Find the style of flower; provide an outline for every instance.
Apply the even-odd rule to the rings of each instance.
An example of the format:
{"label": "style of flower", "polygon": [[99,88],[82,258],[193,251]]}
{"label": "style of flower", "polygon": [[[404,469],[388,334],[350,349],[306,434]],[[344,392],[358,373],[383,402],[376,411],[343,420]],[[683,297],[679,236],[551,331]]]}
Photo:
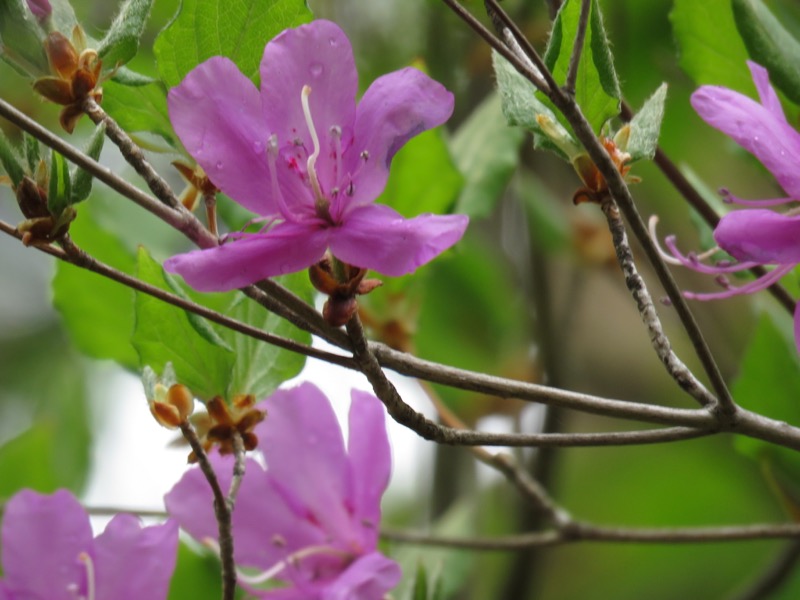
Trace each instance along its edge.
{"label": "style of flower", "polygon": [[220,291],[238,288],[269,277],[304,269],[321,260],[327,249],[341,262],[395,276],[410,273],[460,240],[469,221],[465,215],[423,215],[407,220],[389,207],[372,203],[385,187],[392,157],[410,138],[447,120],[453,111],[453,94],[418,70],[408,67],[375,80],[356,106],[357,76],[351,45],[342,30],[332,22],[320,20],[283,32],[266,45],[260,69],[261,91],[226,57],[214,57],[196,67],[168,96],[169,116],[179,138],[216,187],[251,211],[263,216],[267,224],[260,233],[233,233],[223,245],[175,256],[164,262],[167,270],[181,275],[195,290]]}
{"label": "style of flower", "polygon": [[[788,196],[775,199],[747,200],[734,196],[727,190],[721,191],[727,202],[752,207],[731,212],[722,217],[714,231],[714,238],[719,247],[738,262],[725,261],[711,266],[702,262],[706,255],[683,255],[676,246],[673,235],[664,240],[670,252],[664,255],[670,262],[683,265],[699,272],[717,275],[719,282],[726,288],[723,292],[705,293],[684,292],[686,297],[702,300],[712,300],[752,293],[765,289],[793,270],[800,262],[800,214],[794,209],[782,214],[762,207],[800,201],[800,134],[788,123],[776,93],[770,84],[767,70],[755,63],[747,61],[761,102],[726,88],[714,86],[701,86],[691,97],[692,106],[707,123],[726,134],[756,157],[772,174]],[[731,286],[725,275],[763,265],[776,265],[768,273],[742,286]],[[796,344],[800,353],[800,303],[794,310],[794,331]]]}
{"label": "style of flower", "polygon": [[88,515],[73,495],[64,489],[49,496],[29,490],[21,490],[10,499],[4,509],[2,528],[2,565],[3,577],[0,581],[0,600],[46,599],[51,600],[137,600],[144,598],[155,600],[166,598],[177,555],[178,527],[173,520],[157,525],[142,528],[137,518],[131,515],[117,514],[102,533],[94,539]]}
{"label": "style of flower", "polygon": [[[329,399],[315,386],[307,382],[295,388],[279,391],[258,405],[267,411],[267,419],[255,429],[268,468],[249,458],[232,518],[236,565],[260,570],[261,576],[251,577],[239,573],[239,582],[259,597],[271,600],[379,600],[398,583],[401,575],[398,565],[377,551],[380,499],[389,481],[391,458],[381,402],[371,394],[353,390],[349,416],[349,437],[347,449]],[[167,509],[184,530],[199,540],[216,540],[218,536],[211,491],[199,468],[188,471],[165,498]],[[210,457],[224,490],[230,484],[233,460],[213,453]],[[271,578],[284,582],[285,587],[266,590],[252,587]]]}

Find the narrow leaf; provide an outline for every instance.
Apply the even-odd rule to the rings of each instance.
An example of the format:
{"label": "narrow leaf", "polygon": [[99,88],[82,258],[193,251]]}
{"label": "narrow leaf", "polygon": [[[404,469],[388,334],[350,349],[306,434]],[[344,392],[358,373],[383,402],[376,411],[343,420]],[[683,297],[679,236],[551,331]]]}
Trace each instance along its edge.
{"label": "narrow leaf", "polygon": [[153,83],[159,80],[154,78],[137,72],[123,66],[118,69],[117,70],[111,80],[122,85],[134,87],[141,86]]}
{"label": "narrow leaf", "polygon": [[62,155],[52,150],[51,154],[49,187],[48,196],[48,209],[52,215],[57,216],[61,215],[64,210],[71,202],[71,183],[70,176],[66,160]]}
{"label": "narrow leaf", "polygon": [[[620,93],[618,80],[613,64],[613,59],[597,0],[592,0],[582,56],[579,66],[576,81],[575,98],[583,113],[595,132],[599,133],[602,127],[609,119],[618,115]],[[545,62],[558,83],[565,83],[577,31],[581,7],[581,0],[567,0],[562,6],[555,20],[552,33],[545,55]],[[557,114],[563,125],[571,130],[563,115]],[[548,102],[542,95],[543,101]]]}
{"label": "narrow leaf", "polygon": [[24,175],[24,170],[17,155],[15,150],[8,139],[0,129],[0,164],[11,180],[13,187],[18,186]]}
{"label": "narrow leaf", "polygon": [[663,83],[645,103],[641,109],[630,122],[630,134],[627,151],[631,156],[632,161],[643,159],[651,160],[656,152],[664,111],[667,89],[667,84]]}
{"label": "narrow leaf", "polygon": [[797,68],[800,63],[800,42],[791,35],[770,11],[761,0],[732,0],[732,6],[735,23],[752,59],[769,70],[771,81],[779,88],[795,103],[800,103],[800,73]]}
{"label": "narrow leaf", "polygon": [[[72,177],[72,188],[70,204],[74,204],[85,200],[91,192],[93,180],[93,176],[88,172],[83,169],[77,167],[73,170]],[[98,160],[103,147],[105,136],[105,124],[100,124],[95,130],[83,149],[83,152],[95,160]]]}
{"label": "narrow leaf", "polygon": [[118,123],[122,128],[129,132],[146,132],[154,134],[160,137],[172,147],[177,149],[181,147],[174,133],[169,118],[166,100],[166,90],[162,83],[158,82],[144,85],[130,86],[110,81],[104,85],[103,107]]}
{"label": "narrow leaf", "polygon": [[[171,362],[179,381],[191,389],[194,395],[202,400],[207,400],[217,395],[224,396],[228,387],[235,358],[235,354],[227,348],[211,342],[197,331],[184,311],[143,293],[135,293],[135,324],[132,342],[139,356],[141,365],[147,365],[157,372],[162,372],[167,362]],[[140,279],[167,291],[171,291],[161,266],[140,247],[137,258],[137,275]]]}
{"label": "narrow leaf", "polygon": [[34,137],[26,133],[23,133],[23,141],[25,152],[26,165],[30,174],[35,174],[41,160],[41,152],[38,140]]}
{"label": "narrow leaf", "polygon": [[258,69],[266,42],[285,29],[310,21],[311,14],[304,0],[184,0],[176,16],[158,37],[154,48],[160,75],[168,87],[176,86],[191,69],[208,58],[218,55],[230,58],[254,83],[259,79]]}
{"label": "narrow leaf", "polygon": [[97,51],[107,68],[112,68],[118,65],[123,65],[132,59],[137,53],[140,39],[152,5],[153,0],[126,0],[111,25],[108,31],[97,47]]}
{"label": "narrow leaf", "polygon": [[520,129],[505,126],[499,94],[492,93],[476,108],[468,119],[461,125],[452,138],[450,148],[455,161],[465,180],[455,211],[475,217],[485,217],[491,213],[517,166],[519,147],[525,135]]}

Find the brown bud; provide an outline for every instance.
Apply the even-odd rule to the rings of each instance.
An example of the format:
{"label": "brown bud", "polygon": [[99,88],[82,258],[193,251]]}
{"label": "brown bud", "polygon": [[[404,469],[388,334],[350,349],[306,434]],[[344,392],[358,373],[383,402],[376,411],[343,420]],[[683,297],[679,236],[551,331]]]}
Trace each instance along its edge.
{"label": "brown bud", "polygon": [[181,384],[174,384],[169,389],[167,393],[167,402],[176,409],[182,421],[186,420],[193,413],[194,407],[194,399],[189,389],[185,386]]}
{"label": "brown bud", "polygon": [[51,66],[52,71],[57,74],[63,79],[70,79],[78,67],[79,57],[78,53],[70,40],[58,31],[49,33],[44,43],[47,56]]}

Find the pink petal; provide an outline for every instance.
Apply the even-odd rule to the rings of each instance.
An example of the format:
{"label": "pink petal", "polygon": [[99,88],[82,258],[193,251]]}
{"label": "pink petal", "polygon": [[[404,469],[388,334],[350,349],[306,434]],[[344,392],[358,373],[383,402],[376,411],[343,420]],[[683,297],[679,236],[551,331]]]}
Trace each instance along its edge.
{"label": "pink petal", "polygon": [[356,560],[348,569],[332,582],[322,596],[322,600],[378,600],[385,597],[386,593],[395,587],[400,581],[402,574],[398,564],[377,552],[364,555]]}
{"label": "pink petal", "polygon": [[266,233],[249,235],[217,247],[194,251],[174,256],[164,262],[164,267],[168,272],[180,274],[192,288],[202,292],[226,291],[243,287],[269,277],[299,271],[320,260],[326,250],[329,233],[315,222],[297,223],[284,222],[275,226]]}
{"label": "pink petal", "polygon": [[49,17],[52,12],[52,8],[48,0],[27,0],[27,4],[32,14],[40,21],[42,21]]}
{"label": "pink petal", "polygon": [[30,490],[22,490],[13,496],[5,506],[2,525],[2,567],[5,578],[4,583],[13,598],[46,598],[50,600],[73,600],[74,596],[68,590],[68,586],[85,583],[86,568],[78,559],[81,552],[92,553],[93,545],[92,532],[87,514],[75,497],[67,490],[59,490],[51,495],[43,495]]}
{"label": "pink petal", "polygon": [[[767,96],[770,106],[766,107],[739,93],[725,88],[713,86],[701,86],[691,97],[692,106],[707,123],[734,139],[737,143],[757,157],[773,175],[786,192],[795,198],[800,198],[800,170],[796,167],[800,161],[800,134],[791,127],[781,115],[777,115],[773,101]],[[763,94],[767,94],[762,84],[758,84]]]}
{"label": "pink petal", "polygon": [[391,451],[385,424],[385,411],[382,403],[374,395],[354,389],[351,393],[352,400],[349,413],[349,427],[348,450],[350,466],[350,485],[349,500],[358,524],[363,527],[362,547],[372,550],[376,547],[381,514],[380,502],[389,482],[392,464]]}
{"label": "pink petal", "polygon": [[334,255],[344,262],[392,276],[398,276],[410,273],[431,260],[460,240],[468,224],[468,217],[463,215],[422,215],[412,219],[406,219],[389,207],[382,205],[367,205],[349,213],[344,224],[339,228],[331,230],[330,247]]}
{"label": "pink petal", "polygon": [[166,599],[177,557],[178,537],[178,523],[171,519],[160,525],[142,527],[138,518],[125,514],[118,514],[110,521],[105,530],[95,541],[96,598],[113,598],[117,600]]}
{"label": "pink petal", "polygon": [[791,264],[800,263],[800,216],[788,216],[765,209],[743,209],[726,214],[715,228],[714,237],[719,246],[739,261],[750,261],[762,264]]}
{"label": "pink petal", "polygon": [[[266,569],[281,561],[289,554],[301,548],[324,543],[325,533],[307,521],[292,513],[281,497],[270,485],[263,467],[254,460],[248,459],[244,476],[233,515],[234,549],[237,564]],[[210,539],[218,540],[218,530],[213,508],[213,497],[208,483],[198,467],[188,471],[165,497],[165,504],[169,513],[179,522],[182,528],[197,540]],[[233,457],[220,457],[216,452],[209,456],[222,488],[227,491],[232,477]]]}
{"label": "pink petal", "polygon": [[168,102],[170,119],[177,134],[186,148],[217,187],[251,211],[263,215],[278,214],[276,200],[271,197],[270,177],[265,154],[269,133],[261,115],[261,99],[257,89],[251,81],[243,75],[232,61],[223,57],[213,57],[194,68],[179,85],[168,92]]}
{"label": "pink petal", "polygon": [[[452,114],[454,103],[453,95],[440,84],[417,69],[406,68],[383,76],[374,81],[366,91],[358,106],[356,119],[354,145],[346,157],[346,170],[354,174],[355,193],[350,204],[362,205],[373,201],[384,189],[388,176],[390,163],[394,155],[409,139],[426,130],[444,123]],[[361,156],[363,150],[369,154],[365,165]]]}
{"label": "pink petal", "polygon": [[321,140],[328,138],[331,127],[337,126],[342,129],[343,142],[347,145],[352,137],[352,129],[355,118],[355,98],[358,87],[357,73],[350,42],[339,26],[327,20],[316,20],[311,23],[284,31],[268,43],[265,49],[260,68],[263,116],[270,133],[277,134],[280,148],[299,138],[310,154],[313,146],[301,105],[301,90],[306,84],[312,88],[309,104],[315,128]]}
{"label": "pink petal", "polygon": [[265,456],[270,480],[282,494],[294,512],[320,524],[334,540],[345,542],[351,538],[351,519],[345,506],[348,464],[340,428],[328,398],[312,383],[304,383],[295,388],[277,391],[261,405],[267,410],[267,419],[256,428],[259,444]]}

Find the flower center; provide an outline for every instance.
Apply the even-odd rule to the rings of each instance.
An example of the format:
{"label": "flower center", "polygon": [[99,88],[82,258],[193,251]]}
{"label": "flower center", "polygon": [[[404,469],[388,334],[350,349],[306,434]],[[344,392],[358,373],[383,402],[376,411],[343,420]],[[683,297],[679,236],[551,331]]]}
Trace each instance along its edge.
{"label": "flower center", "polygon": [[301,102],[305,119],[312,139],[313,147],[313,151],[307,160],[307,172],[314,196],[315,207],[317,215],[329,222],[333,222],[330,212],[330,200],[326,198],[322,192],[316,170],[316,162],[320,153],[320,142],[312,118],[308,99],[312,91],[310,86],[304,85],[301,92]]}

